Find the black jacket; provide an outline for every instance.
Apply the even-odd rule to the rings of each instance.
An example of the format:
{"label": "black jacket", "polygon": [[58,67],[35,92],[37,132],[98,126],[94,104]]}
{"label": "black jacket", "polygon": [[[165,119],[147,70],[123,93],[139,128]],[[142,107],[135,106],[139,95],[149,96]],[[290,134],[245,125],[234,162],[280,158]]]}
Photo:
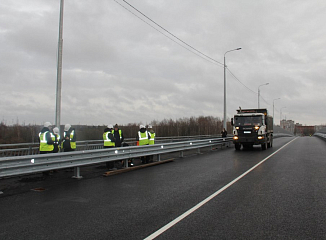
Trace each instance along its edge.
{"label": "black jacket", "polygon": [[224,131],[223,129],[221,133],[223,138],[227,137],[227,131],[226,130]]}
{"label": "black jacket", "polygon": [[105,132],[109,132],[108,137],[111,141],[111,142],[115,142],[116,140],[112,133],[112,129],[106,128],[104,130],[104,134]]}
{"label": "black jacket", "polygon": [[114,129],[115,146],[116,147],[121,147],[121,143],[123,142],[124,138],[122,130],[121,131],[121,135],[120,137],[119,130],[120,130],[119,128],[116,132]]}
{"label": "black jacket", "polygon": [[[76,132],[74,128],[71,128],[67,131],[65,131],[63,136],[66,136],[62,138],[63,147],[64,151],[70,151],[74,149],[71,149],[70,141],[71,142],[76,142]],[[72,139],[70,139],[70,135],[73,130],[74,132],[74,134]]]}

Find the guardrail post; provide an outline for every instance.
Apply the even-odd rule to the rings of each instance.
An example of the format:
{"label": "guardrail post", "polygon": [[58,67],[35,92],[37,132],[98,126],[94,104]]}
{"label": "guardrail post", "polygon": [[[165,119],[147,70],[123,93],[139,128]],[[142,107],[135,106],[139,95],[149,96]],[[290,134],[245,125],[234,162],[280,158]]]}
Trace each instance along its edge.
{"label": "guardrail post", "polygon": [[200,148],[197,149],[197,154],[200,154]]}
{"label": "guardrail post", "polygon": [[32,155],[32,146],[29,146],[28,155]]}
{"label": "guardrail post", "polygon": [[123,160],[124,162],[124,167],[127,168],[128,168],[128,159]]}
{"label": "guardrail post", "polygon": [[84,177],[80,176],[80,167],[74,167],[74,176],[72,178],[80,179]]}
{"label": "guardrail post", "polygon": [[157,154],[157,161],[161,161],[160,156],[160,154]]}
{"label": "guardrail post", "polygon": [[183,158],[184,157],[183,152],[184,151],[180,151],[180,158]]}

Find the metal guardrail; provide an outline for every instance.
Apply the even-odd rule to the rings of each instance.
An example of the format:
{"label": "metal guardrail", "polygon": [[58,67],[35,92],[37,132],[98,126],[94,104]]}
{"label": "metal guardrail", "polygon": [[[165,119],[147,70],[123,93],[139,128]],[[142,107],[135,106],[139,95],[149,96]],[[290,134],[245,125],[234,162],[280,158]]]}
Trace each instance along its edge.
{"label": "metal guardrail", "polygon": [[326,141],[326,133],[315,133],[314,136],[316,136]]}
{"label": "metal guardrail", "polygon": [[[16,144],[0,144],[0,157],[20,156],[29,155],[34,155],[39,154],[39,143],[20,143]],[[196,136],[185,136],[163,137],[157,137],[155,140],[156,143],[164,143],[181,141],[197,139],[205,139],[214,137],[218,136],[206,135],[198,135]],[[93,150],[98,149],[103,149],[103,140],[87,140],[85,141],[77,141],[77,151]],[[136,145],[136,142],[134,138],[126,138],[125,142],[132,146]]]}
{"label": "metal guardrail", "polygon": [[74,167],[74,178],[81,178],[80,173],[80,167],[99,163],[103,163],[111,161],[124,160],[124,167],[128,169],[128,159],[132,158],[136,158],[144,156],[157,155],[158,162],[160,159],[160,155],[163,154],[175,152],[180,152],[181,158],[183,155],[183,151],[194,149],[198,149],[206,147],[211,147],[227,143],[232,142],[232,137],[224,138],[217,137],[213,138],[200,140],[193,140],[171,143],[166,143],[150,145],[103,149],[56,153],[20,156],[16,157],[8,157],[0,158],[0,177],[7,177],[48,171]]}
{"label": "metal guardrail", "polygon": [[[39,154],[39,143],[20,143],[16,144],[0,144],[0,157],[22,156],[27,155],[35,155]],[[164,143],[178,142],[181,141],[199,139],[206,139],[211,138],[220,137],[220,135],[199,135],[195,136],[185,136],[163,137],[156,137],[155,142],[159,144]],[[85,141],[77,141],[77,151],[94,150],[99,149],[103,149],[103,140],[87,140]],[[294,137],[290,134],[280,133],[274,133],[274,138],[285,137]],[[131,146],[137,145],[135,139],[131,138],[128,138],[124,141]]]}

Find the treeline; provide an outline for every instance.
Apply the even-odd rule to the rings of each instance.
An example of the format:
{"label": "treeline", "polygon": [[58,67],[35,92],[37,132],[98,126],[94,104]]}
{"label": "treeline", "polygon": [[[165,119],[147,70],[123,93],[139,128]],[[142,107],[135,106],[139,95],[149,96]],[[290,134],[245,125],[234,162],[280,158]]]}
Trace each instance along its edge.
{"label": "treeline", "polygon": [[[171,120],[173,119],[159,121],[153,120],[151,124],[156,133],[156,135],[161,137],[182,136],[205,135],[216,135],[221,133],[223,124],[220,118],[209,116],[208,117],[200,116],[201,117],[181,118],[183,119]],[[38,142],[38,135],[43,126],[37,125],[20,125],[6,126],[2,121],[0,124],[0,144],[21,143],[31,143]],[[104,125],[100,126],[74,125],[72,126],[76,131],[77,141],[90,140],[102,140],[102,136],[105,126]],[[136,138],[140,123],[132,123],[125,125],[120,125],[117,123],[122,130],[125,138]],[[63,133],[64,126],[61,126],[61,133]],[[228,124],[228,129],[232,130],[229,123]]]}

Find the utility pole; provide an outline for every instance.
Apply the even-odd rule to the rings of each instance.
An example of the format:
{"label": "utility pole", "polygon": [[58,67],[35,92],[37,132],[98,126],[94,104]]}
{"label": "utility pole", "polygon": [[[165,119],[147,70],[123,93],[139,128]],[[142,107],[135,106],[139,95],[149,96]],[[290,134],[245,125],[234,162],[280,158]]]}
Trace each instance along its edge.
{"label": "utility pole", "polygon": [[224,106],[223,123],[223,128],[227,129],[227,122],[226,105],[226,60],[225,55],[229,52],[243,49],[241,48],[235,48],[237,49],[230,50],[226,52],[225,51],[224,58]]}
{"label": "utility pole", "polygon": [[59,132],[60,131],[61,107],[61,95],[62,75],[62,56],[63,40],[62,36],[63,32],[63,12],[64,0],[60,0],[60,12],[59,27],[59,31],[58,50],[57,69],[57,77],[56,96],[56,105],[55,122],[55,126],[59,128]]}

